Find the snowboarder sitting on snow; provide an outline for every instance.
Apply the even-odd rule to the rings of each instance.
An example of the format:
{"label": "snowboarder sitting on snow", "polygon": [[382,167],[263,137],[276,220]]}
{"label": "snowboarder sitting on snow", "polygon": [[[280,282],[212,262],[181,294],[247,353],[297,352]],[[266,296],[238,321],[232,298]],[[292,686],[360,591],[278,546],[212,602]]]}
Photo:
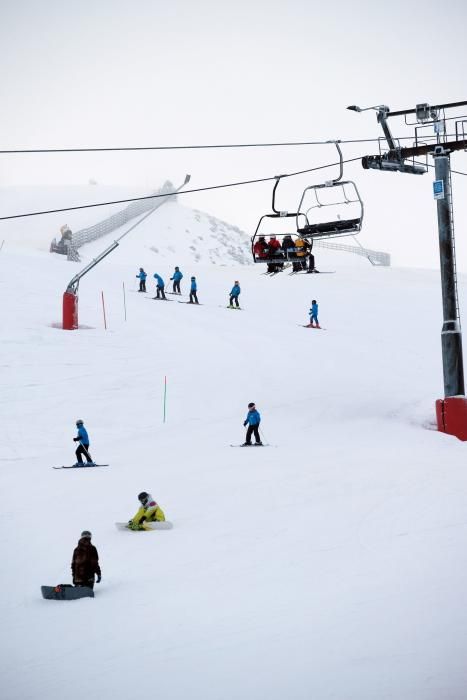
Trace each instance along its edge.
{"label": "snowboarder sitting on snow", "polygon": [[183,277],[183,275],[179,269],[176,265],[175,270],[173,276],[170,280],[173,281],[173,292],[176,293],[181,294],[180,286],[180,282]]}
{"label": "snowboarder sitting on snow", "polygon": [[164,292],[165,284],[162,278],[156,273],[152,276],[155,278],[156,282],[156,297],[154,297],[154,299],[158,299],[162,298],[162,299],[166,300],[165,291]]}
{"label": "snowboarder sitting on snow", "polygon": [[242,446],[251,446],[251,437],[254,432],[256,446],[257,445],[262,445],[259,433],[259,427],[261,419],[259,412],[257,411],[254,403],[248,403],[248,414],[243,424],[245,428],[248,424],[248,427],[245,442]]}
{"label": "snowboarder sitting on snow", "polygon": [[237,308],[239,308],[239,303],[238,299],[240,292],[241,294],[241,289],[238,281],[235,281],[234,285],[230,293],[229,305],[232,309],[235,301]]}
{"label": "snowboarder sitting on snow", "polygon": [[76,426],[78,430],[77,437],[73,438],[74,442],[79,442],[78,448],[77,448],[75,453],[77,458],[77,462],[74,466],[79,466],[84,464],[82,459],[82,455],[86,456],[87,464],[94,464],[89,451],[90,442],[88,434],[84,426],[82,418],[76,421]]}
{"label": "snowboarder sitting on snow", "polygon": [[197,296],[197,284],[196,279],[193,275],[191,278],[190,294],[189,297],[189,302],[187,303],[194,303],[199,304],[199,302]]}
{"label": "snowboarder sitting on snow", "polygon": [[309,311],[310,321],[310,322],[309,326],[314,327],[313,321],[314,322],[316,323],[316,328],[320,328],[320,326],[318,320],[318,305],[316,301],[317,300],[312,300],[312,305]]}
{"label": "snowboarder sitting on snow", "polygon": [[139,274],[135,276],[140,279],[139,288],[138,292],[146,292],[146,282],[147,274],[142,267],[139,270]]}
{"label": "snowboarder sitting on snow", "polygon": [[101,570],[99,564],[99,559],[97,549],[91,542],[92,533],[86,530],[81,533],[78,545],[74,550],[71,566],[72,571],[73,583],[76,586],[85,586],[92,589],[94,585],[94,576],[97,575],[97,583],[101,582]]}
{"label": "snowboarder sitting on snow", "polygon": [[141,506],[137,512],[128,523],[128,527],[133,530],[143,530],[143,522],[151,522],[156,521],[158,522],[165,521],[165,516],[163,511],[152,497],[151,495],[146,492],[141,492],[138,496]]}

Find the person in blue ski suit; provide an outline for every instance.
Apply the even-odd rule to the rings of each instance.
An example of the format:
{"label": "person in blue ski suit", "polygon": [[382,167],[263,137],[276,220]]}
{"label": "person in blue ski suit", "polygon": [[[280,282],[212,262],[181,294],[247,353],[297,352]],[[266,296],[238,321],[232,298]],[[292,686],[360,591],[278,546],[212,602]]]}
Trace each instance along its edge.
{"label": "person in blue ski suit", "polygon": [[191,278],[190,294],[189,297],[189,302],[187,303],[194,303],[199,304],[199,302],[197,296],[197,284],[196,279],[193,275]]}
{"label": "person in blue ski suit", "polygon": [[[320,326],[318,320],[318,305],[316,301],[317,300],[312,300],[312,304],[310,309],[309,312],[310,320],[310,324],[308,324],[312,327],[320,328]],[[316,326],[315,327],[313,322],[315,322]]]}
{"label": "person in blue ski suit", "polygon": [[229,307],[234,308],[234,302],[236,303],[236,307],[239,308],[239,302],[238,298],[240,293],[241,293],[241,289],[238,281],[235,281],[234,285],[230,293],[229,306]]}
{"label": "person in blue ski suit", "polygon": [[253,433],[255,437],[255,444],[261,446],[262,444],[261,439],[259,433],[259,428],[261,417],[259,413],[256,408],[254,403],[248,403],[248,412],[245,420],[243,424],[245,428],[248,425],[245,442],[242,446],[252,446],[251,439]]}
{"label": "person in blue ski suit", "polygon": [[154,297],[154,299],[158,299],[163,298],[161,299],[166,300],[165,291],[164,292],[165,286],[165,284],[162,278],[156,273],[152,276],[155,278],[156,282],[156,297]]}
{"label": "person in blue ski suit", "polygon": [[173,277],[169,279],[173,282],[173,293],[181,294],[180,286],[180,282],[183,277],[183,275],[179,269],[179,267],[175,267],[175,272],[174,270]]}
{"label": "person in blue ski suit", "polygon": [[140,279],[139,286],[139,292],[146,292],[146,282],[147,274],[142,267],[139,270],[139,274],[135,276]]}
{"label": "person in blue ski suit", "polygon": [[73,440],[79,443],[75,453],[76,454],[77,462],[75,466],[80,466],[84,464],[82,457],[83,454],[86,458],[87,464],[94,464],[89,451],[90,442],[88,434],[81,419],[78,419],[76,422],[77,432],[78,430],[77,436]]}

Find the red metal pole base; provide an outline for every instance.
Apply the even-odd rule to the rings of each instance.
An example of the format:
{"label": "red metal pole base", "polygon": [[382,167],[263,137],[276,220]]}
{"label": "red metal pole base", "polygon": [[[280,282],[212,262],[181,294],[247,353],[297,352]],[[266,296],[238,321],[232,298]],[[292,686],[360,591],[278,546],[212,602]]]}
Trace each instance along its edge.
{"label": "red metal pole base", "polygon": [[63,293],[63,320],[62,327],[66,330],[73,330],[78,329],[78,297],[75,293],[68,292]]}
{"label": "red metal pole base", "polygon": [[436,413],[438,430],[454,436],[463,441],[467,441],[467,398],[463,396],[449,397],[445,399],[436,400]]}

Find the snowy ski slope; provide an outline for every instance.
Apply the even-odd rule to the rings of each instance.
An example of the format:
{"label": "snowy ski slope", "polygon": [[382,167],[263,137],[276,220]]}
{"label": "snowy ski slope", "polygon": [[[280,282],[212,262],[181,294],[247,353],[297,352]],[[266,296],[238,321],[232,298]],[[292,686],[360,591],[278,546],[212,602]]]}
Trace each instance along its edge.
{"label": "snowy ski slope", "polygon": [[[467,633],[465,543],[467,535],[467,477],[465,444],[434,430],[434,400],[443,395],[440,344],[441,309],[439,275],[433,271],[372,268],[365,260],[323,250],[317,257],[318,269],[338,271],[333,275],[263,276],[258,266],[234,266],[228,250],[219,266],[210,264],[210,250],[221,245],[206,225],[200,263],[185,249],[186,240],[175,226],[172,254],[156,255],[145,235],[130,237],[80,284],[80,331],[66,332],[53,326],[61,320],[61,294],[79,266],[30,246],[22,252],[7,244],[0,254],[2,452],[0,458],[0,544],[2,555],[2,666],[0,684],[4,700],[125,700],[141,692],[171,700],[291,699],[296,700],[460,700],[465,697]],[[94,598],[69,603],[41,600],[40,584],[70,583],[69,563],[81,529],[90,529],[100,554],[103,576]],[[135,292],[139,265],[168,279],[177,263],[182,267],[184,292],[191,274],[197,275],[201,307],[159,302]],[[175,526],[168,532],[136,533],[118,532],[113,523],[133,516],[141,489],[152,493]],[[82,417],[90,434],[93,458],[111,465],[108,469],[54,471],[51,466],[74,461],[75,419]],[[228,445],[242,442],[247,402],[256,401],[269,448],[233,449]],[[317,298],[324,332],[303,329],[311,299]],[[243,312],[224,309],[233,280],[241,280]],[[162,422],[163,376],[168,382],[167,423]],[[460,277],[461,310],[467,308],[466,277]],[[100,292],[105,292],[108,330],[103,328]],[[123,282],[126,287],[127,321],[123,310]],[[84,248],[86,263],[96,251]]]}

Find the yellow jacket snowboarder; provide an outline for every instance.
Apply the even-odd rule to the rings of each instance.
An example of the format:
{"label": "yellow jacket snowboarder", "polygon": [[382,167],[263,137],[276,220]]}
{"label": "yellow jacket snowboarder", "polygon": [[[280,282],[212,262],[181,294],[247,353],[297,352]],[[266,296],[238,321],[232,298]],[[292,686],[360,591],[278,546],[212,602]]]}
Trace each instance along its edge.
{"label": "yellow jacket snowboarder", "polygon": [[165,521],[165,517],[164,513],[152,496],[146,492],[142,492],[138,496],[141,506],[137,512],[128,523],[128,528],[138,530],[143,529],[143,524],[146,520],[147,522],[156,521]]}

